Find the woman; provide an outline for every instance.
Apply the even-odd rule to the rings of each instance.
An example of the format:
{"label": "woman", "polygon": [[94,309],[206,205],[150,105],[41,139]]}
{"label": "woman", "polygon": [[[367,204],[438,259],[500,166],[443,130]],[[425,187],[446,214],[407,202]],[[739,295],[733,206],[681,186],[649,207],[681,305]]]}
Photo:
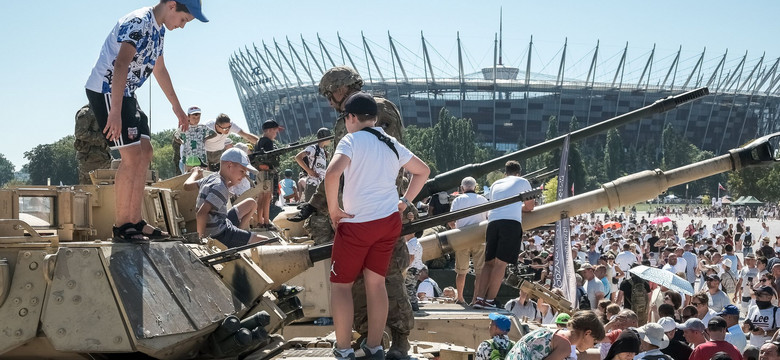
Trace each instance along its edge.
{"label": "woman", "polygon": [[570,358],[577,358],[573,351],[583,352],[591,348],[605,336],[604,327],[594,311],[587,310],[577,312],[571,318],[566,329],[553,330],[546,328],[541,328],[527,334],[519,340],[506,356],[506,360],[562,360]]}
{"label": "woman", "polygon": [[604,360],[631,360],[639,351],[641,343],[638,333],[632,330],[623,330],[611,347]]}

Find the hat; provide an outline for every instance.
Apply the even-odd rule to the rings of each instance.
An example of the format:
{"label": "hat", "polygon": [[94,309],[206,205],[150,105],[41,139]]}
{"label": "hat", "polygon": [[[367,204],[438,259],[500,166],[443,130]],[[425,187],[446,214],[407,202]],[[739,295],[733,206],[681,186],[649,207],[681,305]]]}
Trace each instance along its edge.
{"label": "hat", "polygon": [[317,134],[317,139],[319,140],[332,135],[331,131],[327,128],[323,128],[325,127],[318,129]]}
{"label": "hat", "polygon": [[735,305],[731,304],[730,304],[725,306],[723,310],[721,312],[717,313],[718,316],[733,315],[740,315],[740,311]]}
{"label": "hat", "polygon": [[293,171],[290,169],[285,169],[284,171],[284,175],[286,176],[290,176],[290,178],[293,174]]}
{"label": "hat", "polygon": [[557,315],[554,321],[555,324],[562,325],[567,325],[570,319],[571,318],[569,314],[565,313],[561,313]]}
{"label": "hat", "polygon": [[585,263],[581,265],[578,271],[582,271],[590,269],[591,270],[593,270],[594,269],[592,265],[589,263]]}
{"label": "hat", "polygon": [[263,122],[262,126],[262,130],[266,130],[276,128],[280,128],[280,130],[284,130],[284,127],[280,126],[279,123],[272,119],[270,119]]}
{"label": "hat", "polygon": [[176,0],[176,2],[187,7],[188,10],[191,15],[202,22],[207,22],[209,21],[202,12],[201,5],[202,0]]}
{"label": "hat", "polygon": [[732,267],[732,260],[727,258],[728,259],[723,260],[723,265],[730,268]]}
{"label": "hat", "polygon": [[663,328],[664,332],[668,332],[676,329],[677,328],[677,324],[672,317],[664,317],[660,319],[659,319],[657,323]]}
{"label": "hat", "polygon": [[750,258],[754,259],[756,258],[754,254],[750,253],[744,256],[746,259]]}
{"label": "hat", "polygon": [[662,326],[656,323],[648,323],[636,329],[637,333],[638,333],[641,340],[656,346],[660,349],[666,348],[669,344],[669,339],[665,334]]}
{"label": "hat", "polygon": [[196,106],[193,106],[189,108],[187,112],[187,115],[198,114],[202,113],[201,109],[200,108]]}
{"label": "hat", "polygon": [[639,353],[641,342],[637,332],[633,331],[622,331],[618,337],[612,345],[609,352],[613,354],[617,354],[627,352],[635,353]]}
{"label": "hat", "polygon": [[357,92],[348,97],[344,104],[344,109],[346,113],[357,114],[363,114],[373,116],[377,115],[377,105],[375,100],[372,96],[367,93],[363,92]]}
{"label": "hat", "polygon": [[709,320],[708,325],[708,330],[726,329],[728,326],[726,322],[722,317],[718,316],[714,316]]}
{"label": "hat", "polygon": [[685,323],[677,325],[677,328],[684,331],[687,330],[704,331],[706,328],[705,324],[699,319],[697,318],[690,318],[692,319],[688,319]]}
{"label": "hat", "polygon": [[230,148],[223,153],[220,160],[223,161],[227,161],[237,163],[246,168],[253,171],[257,171],[257,169],[252,166],[249,161],[247,154],[243,151],[237,148]]}
{"label": "hat", "polygon": [[503,331],[508,332],[511,328],[511,320],[507,316],[494,312],[489,314],[489,318],[495,323],[496,327]]}

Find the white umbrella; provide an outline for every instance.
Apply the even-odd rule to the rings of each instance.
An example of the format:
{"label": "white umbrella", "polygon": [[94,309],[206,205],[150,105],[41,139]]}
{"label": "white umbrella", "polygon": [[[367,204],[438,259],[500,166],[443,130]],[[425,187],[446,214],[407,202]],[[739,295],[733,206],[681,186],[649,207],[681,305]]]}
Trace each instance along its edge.
{"label": "white umbrella", "polygon": [[641,278],[673,290],[684,293],[688,295],[693,295],[693,287],[687,280],[680,277],[669,271],[642,265],[629,269],[629,272]]}

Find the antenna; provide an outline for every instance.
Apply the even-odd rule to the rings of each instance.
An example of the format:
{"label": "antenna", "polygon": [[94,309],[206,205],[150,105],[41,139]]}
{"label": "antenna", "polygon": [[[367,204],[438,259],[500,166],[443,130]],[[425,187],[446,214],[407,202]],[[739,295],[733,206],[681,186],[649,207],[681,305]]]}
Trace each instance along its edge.
{"label": "antenna", "polygon": [[499,56],[498,65],[502,65],[502,29],[503,17],[502,13],[503,11],[501,6],[500,11],[500,22],[499,41]]}

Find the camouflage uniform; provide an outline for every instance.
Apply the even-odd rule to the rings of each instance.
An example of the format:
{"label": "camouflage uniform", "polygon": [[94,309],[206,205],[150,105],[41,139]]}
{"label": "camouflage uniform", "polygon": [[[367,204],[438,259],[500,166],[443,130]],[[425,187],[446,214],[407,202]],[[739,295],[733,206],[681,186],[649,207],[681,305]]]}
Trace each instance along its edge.
{"label": "camouflage uniform", "polygon": [[92,184],[89,172],[98,169],[107,169],[111,167],[111,157],[107,143],[103,134],[89,105],[84,105],[77,113],[75,117],[75,136],[74,147],[77,153],[79,179],[79,184]]}

